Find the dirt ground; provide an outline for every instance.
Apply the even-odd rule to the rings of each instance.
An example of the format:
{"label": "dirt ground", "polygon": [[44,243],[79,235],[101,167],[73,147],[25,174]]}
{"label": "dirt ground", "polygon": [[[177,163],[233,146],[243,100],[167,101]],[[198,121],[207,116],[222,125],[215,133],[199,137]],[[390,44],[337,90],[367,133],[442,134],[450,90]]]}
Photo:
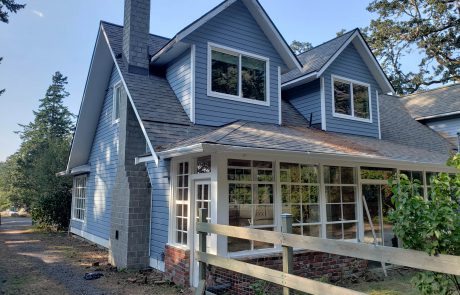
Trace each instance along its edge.
{"label": "dirt ground", "polygon": [[[171,285],[164,280],[161,273],[150,271],[139,272],[117,271],[107,263],[107,251],[74,237],[69,237],[66,233],[56,234],[42,233],[32,229],[30,218],[3,218],[0,227],[0,294],[45,294],[49,295],[78,294],[161,294],[167,295],[188,293],[190,292]],[[85,273],[101,272],[104,276],[96,280],[88,281],[83,278]]]}

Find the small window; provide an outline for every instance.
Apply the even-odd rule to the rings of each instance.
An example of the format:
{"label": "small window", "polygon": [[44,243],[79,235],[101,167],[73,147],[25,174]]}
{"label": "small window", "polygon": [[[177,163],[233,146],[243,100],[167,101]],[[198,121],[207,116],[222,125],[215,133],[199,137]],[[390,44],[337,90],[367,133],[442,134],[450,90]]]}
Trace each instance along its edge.
{"label": "small window", "polygon": [[180,162],[177,167],[177,180],[175,194],[175,231],[174,238],[176,243],[182,245],[187,245],[188,241],[188,228],[189,196],[189,162]]}
{"label": "small window", "polygon": [[120,119],[120,106],[122,97],[125,95],[125,92],[123,87],[121,83],[118,83],[118,84],[114,86],[113,101],[113,113],[112,115],[114,123]]}
{"label": "small window", "polygon": [[84,221],[85,217],[86,199],[86,191],[87,179],[86,175],[82,175],[84,176],[78,176],[74,178],[73,196],[72,201],[73,207],[72,214],[72,218],[77,220]]}
{"label": "small window", "polygon": [[211,173],[211,156],[207,156],[203,157],[197,158],[196,165],[196,173],[198,174]]}
{"label": "small window", "polygon": [[210,74],[210,91],[209,95],[225,98],[249,102],[265,104],[269,101],[267,89],[268,81],[268,59],[261,57],[256,57],[249,54],[240,53],[230,50],[211,47],[210,54],[211,65]]}
{"label": "small window", "polygon": [[370,86],[368,85],[349,81],[342,79],[333,78],[334,96],[334,115],[340,117],[342,116],[361,120],[370,121],[371,117],[370,110]]}

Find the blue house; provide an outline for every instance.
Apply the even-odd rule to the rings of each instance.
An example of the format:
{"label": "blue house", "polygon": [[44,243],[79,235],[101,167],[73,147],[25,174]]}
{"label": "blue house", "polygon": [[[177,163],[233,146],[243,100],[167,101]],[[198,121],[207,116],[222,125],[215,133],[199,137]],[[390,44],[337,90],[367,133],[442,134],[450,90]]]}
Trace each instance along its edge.
{"label": "blue house", "polygon": [[[197,242],[195,227],[198,208],[209,208],[209,222],[279,232],[281,213],[291,213],[295,219],[293,229],[296,234],[364,243],[378,243],[389,246],[399,246],[385,215],[391,205],[386,179],[400,171],[423,183],[421,194],[429,196],[430,176],[437,172],[456,172],[445,165],[453,146],[443,138],[410,116],[399,98],[390,95],[393,89],[358,29],[349,32],[296,56],[257,0],[226,0],[171,38],[149,34],[150,0],[125,0],[124,26],[101,22],[72,145],[67,171],[74,179],[71,232],[109,249],[111,263],[120,268],[138,268],[152,267],[165,272],[178,284],[196,286],[198,277],[194,254]],[[278,257],[281,249],[273,245],[211,235],[208,239],[209,252],[222,256],[254,261],[261,265]],[[321,253],[299,252],[295,261],[312,262],[327,258],[328,262],[298,269],[305,275],[327,274],[331,279],[337,278],[344,265],[365,268],[367,263],[335,258]],[[231,277],[228,273],[215,269],[215,283]]]}

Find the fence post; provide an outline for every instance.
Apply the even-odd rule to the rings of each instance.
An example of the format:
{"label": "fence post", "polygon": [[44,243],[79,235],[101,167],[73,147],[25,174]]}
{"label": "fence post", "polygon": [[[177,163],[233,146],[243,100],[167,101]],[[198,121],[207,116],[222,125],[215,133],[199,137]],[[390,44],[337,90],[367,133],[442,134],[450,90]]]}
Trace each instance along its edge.
{"label": "fence post", "polygon": [[[288,274],[292,274],[293,272],[293,248],[291,247],[286,246],[282,246],[283,269],[283,272]],[[291,234],[292,232],[292,222],[293,218],[292,214],[283,214],[281,215],[282,225],[282,232]],[[288,295],[291,293],[290,292],[289,288],[285,287],[283,289],[283,295]]]}
{"label": "fence post", "polygon": [[[198,250],[203,253],[206,253],[207,247],[206,243],[207,241],[207,233],[205,232],[198,232],[199,236],[199,245]],[[199,280],[206,280],[206,263],[202,262],[199,262]],[[199,208],[199,222],[202,223],[207,223],[207,218],[208,214],[207,209],[203,208]]]}

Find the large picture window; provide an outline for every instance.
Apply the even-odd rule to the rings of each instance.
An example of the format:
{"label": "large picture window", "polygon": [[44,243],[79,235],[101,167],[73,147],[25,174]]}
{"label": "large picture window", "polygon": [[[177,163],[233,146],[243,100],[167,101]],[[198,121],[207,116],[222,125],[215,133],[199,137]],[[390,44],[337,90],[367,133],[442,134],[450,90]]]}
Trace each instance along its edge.
{"label": "large picture window", "polygon": [[175,236],[174,238],[176,243],[182,245],[187,245],[188,239],[187,233],[188,231],[188,224],[189,216],[188,218],[189,202],[189,162],[182,162],[177,164],[177,180],[175,194]]}
{"label": "large picture window", "polygon": [[268,84],[269,60],[262,57],[257,57],[251,54],[210,46],[210,76],[208,88],[210,90],[208,94],[214,96],[231,99],[263,104],[267,104],[269,100],[267,88]]}
{"label": "large picture window", "polygon": [[[229,225],[234,226],[245,227],[273,231],[275,226],[274,217],[274,171],[272,162],[241,160],[228,160],[229,203]],[[274,248],[273,244],[264,243],[233,238],[228,237],[228,252],[235,252],[267,248]]]}
{"label": "large picture window", "polygon": [[367,121],[371,121],[370,98],[370,86],[363,83],[348,81],[344,79],[333,77],[333,83],[334,109],[334,116],[347,117]]}
{"label": "large picture window", "polygon": [[328,166],[324,166],[324,175],[326,206],[326,237],[330,239],[344,239],[357,240],[357,197],[356,172],[355,168]]}
{"label": "large picture window", "polygon": [[304,165],[285,163],[280,163],[280,176],[282,200],[282,213],[289,213],[293,215],[293,233],[301,235],[320,237],[321,233],[320,206],[319,189],[318,170],[317,166],[309,165]]}
{"label": "large picture window", "polygon": [[86,200],[87,175],[83,175],[81,176],[74,177],[73,196],[72,204],[73,202],[72,218],[77,220],[84,221],[85,218]]}

